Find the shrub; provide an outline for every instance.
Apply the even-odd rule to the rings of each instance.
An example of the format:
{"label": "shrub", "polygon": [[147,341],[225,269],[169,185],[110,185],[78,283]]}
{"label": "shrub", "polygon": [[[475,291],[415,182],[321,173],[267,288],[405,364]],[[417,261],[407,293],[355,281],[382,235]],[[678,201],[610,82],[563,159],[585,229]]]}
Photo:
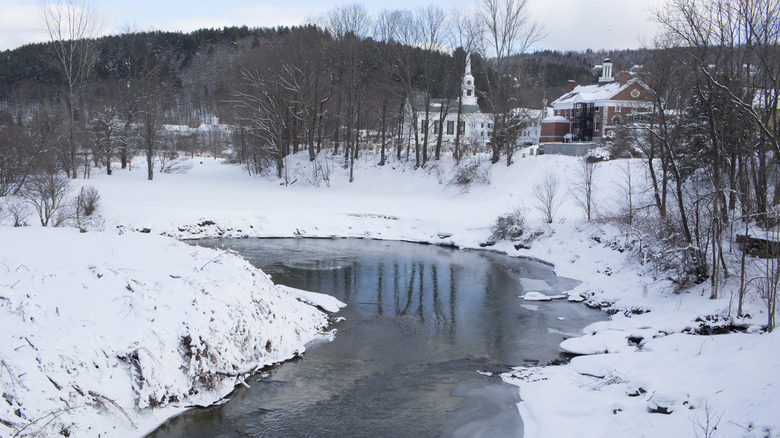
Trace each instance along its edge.
{"label": "shrub", "polygon": [[76,199],[77,213],[79,217],[88,217],[93,215],[97,209],[100,201],[100,196],[97,190],[93,187],[82,187],[79,194]]}
{"label": "shrub", "polygon": [[498,217],[495,223],[491,228],[491,240],[517,240],[522,236],[524,231],[525,211],[521,209],[516,209]]}
{"label": "shrub", "polygon": [[461,187],[466,191],[471,184],[484,184],[486,185],[490,183],[490,179],[488,170],[482,167],[479,162],[473,162],[458,168],[450,183]]}

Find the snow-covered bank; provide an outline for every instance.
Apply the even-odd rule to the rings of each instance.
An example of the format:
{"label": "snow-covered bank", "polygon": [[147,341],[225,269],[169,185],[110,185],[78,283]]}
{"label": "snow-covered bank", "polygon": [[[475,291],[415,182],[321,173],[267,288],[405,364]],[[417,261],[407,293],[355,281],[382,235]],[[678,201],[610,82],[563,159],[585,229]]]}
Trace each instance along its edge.
{"label": "snow-covered bank", "polygon": [[[327,315],[275,286],[267,276],[242,259],[224,251],[196,248],[166,237],[135,233],[97,232],[82,234],[70,229],[0,228],[0,333],[0,378],[4,401],[0,403],[0,436],[68,436],[140,436],[189,406],[212,404],[228,394],[245,374],[303,353],[306,343],[331,335],[324,332],[329,323]],[[306,293],[306,300],[333,309],[335,304]]]}
{"label": "snow-covered bank", "polygon": [[779,367],[780,335],[774,333],[762,335],[736,334],[712,336],[694,336],[677,333],[644,342],[640,351],[592,355],[575,357],[568,366],[536,368],[520,368],[505,376],[505,381],[520,385],[523,401],[520,406],[525,425],[525,438],[573,435],[589,437],[779,437],[777,413],[780,396],[777,373]]}
{"label": "snow-covered bank", "polygon": [[[247,176],[240,168],[207,158],[193,160],[191,170],[185,174],[159,174],[149,183],[144,171],[116,171],[113,176],[97,175],[82,184],[95,186],[101,194],[105,229],[189,238],[222,236],[247,237],[361,237],[415,241],[478,249],[490,244],[491,226],[499,215],[517,209],[526,210],[526,231],[521,242],[500,241],[488,248],[515,256],[534,257],[554,264],[557,274],[584,281],[568,295],[573,299],[586,299],[590,305],[603,304],[616,313],[610,321],[585,328],[584,336],[564,341],[563,349],[586,355],[565,366],[519,369],[505,378],[520,386],[526,436],[696,436],[696,424],[720,419],[720,436],[778,436],[780,421],[768,415],[780,411],[780,375],[769,371],[779,366],[776,334],[728,334],[709,337],[694,335],[701,325],[700,316],[749,327],[766,321],[759,297],[747,296],[747,310],[754,318],[734,322],[733,284],[724,284],[722,298],[710,301],[705,284],[675,295],[672,282],[631,258],[632,237],[611,224],[582,221],[583,212],[567,189],[577,184],[580,165],[576,158],[556,156],[523,157],[520,152],[511,168],[501,163],[490,167],[485,156],[470,158],[467,164],[479,166],[492,183],[466,186],[452,184],[456,170],[448,158],[419,170],[404,161],[376,167],[376,157],[366,153],[356,162],[355,183],[349,184],[339,158],[321,158],[321,168],[330,168],[329,180],[315,178],[303,153],[289,158],[289,187],[274,178]],[[621,208],[626,161],[604,162],[597,171],[594,193],[597,212],[604,215]],[[560,175],[564,200],[552,224],[546,225],[534,207],[533,184],[549,173]],[[536,300],[546,291],[533,284],[522,284]],[[641,163],[635,162],[634,189],[640,194]],[[545,301],[534,301],[533,306],[545,306]],[[519,296],[518,305],[527,305]]]}

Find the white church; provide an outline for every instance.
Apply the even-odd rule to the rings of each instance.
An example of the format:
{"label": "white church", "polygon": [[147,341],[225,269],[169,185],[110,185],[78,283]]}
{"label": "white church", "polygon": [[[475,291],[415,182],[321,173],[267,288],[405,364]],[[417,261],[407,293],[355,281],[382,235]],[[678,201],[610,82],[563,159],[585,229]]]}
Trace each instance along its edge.
{"label": "white church", "polygon": [[[427,143],[429,148],[435,147],[441,130],[443,150],[453,150],[457,134],[455,129],[458,122],[458,99],[447,99],[433,98],[429,99],[428,115],[426,119],[425,96],[417,95],[411,101],[407,101],[405,111],[404,140],[410,144],[415,144],[415,129],[421,146],[425,139],[425,130],[428,134]],[[492,113],[482,113],[478,105],[474,78],[471,71],[471,58],[468,54],[465,72],[462,81],[462,85],[460,125],[460,144],[466,148],[481,148],[488,144],[492,133],[493,124]],[[441,124],[442,114],[445,114]]]}
{"label": "white church", "polygon": [[[453,150],[456,138],[456,126],[458,122],[458,99],[429,99],[427,119],[425,108],[425,96],[417,95],[411,102],[407,101],[405,111],[404,140],[413,145],[415,141],[415,128],[417,131],[418,139],[421,145],[425,140],[425,131],[428,131],[427,144],[429,148],[435,147],[441,129],[443,150]],[[466,65],[461,87],[460,143],[463,148],[478,151],[489,145],[493,129],[493,114],[482,112],[478,104],[477,93],[471,67],[471,57],[469,53],[466,60]],[[538,144],[541,134],[542,111],[518,108],[517,111],[529,120],[528,126],[520,134],[517,144]],[[443,123],[440,122],[444,113]]]}

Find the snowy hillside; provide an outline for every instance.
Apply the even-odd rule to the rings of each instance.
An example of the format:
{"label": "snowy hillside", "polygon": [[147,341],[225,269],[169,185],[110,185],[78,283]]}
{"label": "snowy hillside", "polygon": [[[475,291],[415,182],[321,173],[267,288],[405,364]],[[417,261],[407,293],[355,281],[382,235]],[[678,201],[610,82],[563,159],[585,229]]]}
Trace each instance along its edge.
{"label": "snowy hillside", "polygon": [[[250,176],[240,167],[209,158],[186,160],[186,173],[157,174],[151,183],[141,167],[75,182],[98,189],[104,233],[78,234],[68,230],[2,229],[0,292],[4,324],[13,335],[2,346],[2,359],[12,365],[2,370],[4,392],[35,394],[27,420],[74,406],[92,405],[104,410],[102,431],[119,424],[129,435],[177,410],[133,411],[176,396],[175,407],[196,402],[197,397],[182,401],[204,370],[233,374],[294,355],[327,324],[325,316],[292,299],[270,284],[266,277],[236,257],[183,245],[160,235],[182,238],[225,236],[284,237],[362,237],[413,241],[496,251],[553,263],[557,274],[583,281],[567,297],[613,313],[612,320],[585,328],[581,337],[561,341],[562,350],[581,355],[565,366],[517,369],[503,378],[520,386],[526,437],[567,436],[595,437],[608,436],[780,436],[780,374],[780,335],[759,333],[766,320],[765,305],[755,292],[746,297],[746,318],[737,319],[734,305],[735,278],[726,279],[720,299],[709,300],[708,282],[681,291],[659,267],[640,259],[637,249],[646,237],[636,228],[619,226],[612,219],[623,216],[630,197],[636,206],[649,205],[643,163],[637,160],[617,160],[600,164],[594,178],[594,217],[605,219],[587,222],[578,192],[582,166],[576,157],[534,156],[517,152],[514,165],[490,165],[486,156],[469,157],[457,168],[449,157],[416,170],[407,160],[377,167],[377,157],[365,152],[355,163],[355,182],[349,184],[342,157],[321,156],[313,165],[303,153],[287,158],[287,179]],[[204,360],[204,364],[162,371],[151,357],[169,357],[182,362],[182,343],[204,357],[227,341],[226,363]],[[533,188],[551,174],[561,180],[552,224],[545,221]],[[523,236],[515,241],[491,238],[491,229],[498,216],[517,210],[525,217]],[[57,284],[71,294],[95,292],[111,281],[110,295],[75,306],[82,298],[48,298]],[[214,324],[245,320],[245,326],[269,327],[255,340],[239,327],[221,326],[218,334],[210,331]],[[23,384],[28,364],[39,370],[29,392]],[[251,286],[225,296],[215,290],[232,289],[233,281]],[[167,290],[186,290],[186,300],[174,302]],[[96,366],[101,371],[88,378],[74,371]],[[255,300],[263,310],[235,314]],[[138,382],[161,375],[160,386],[149,387]],[[13,400],[0,418],[15,421]],[[303,330],[295,331],[291,316],[303,316]],[[135,361],[149,367],[139,381]],[[528,290],[527,299],[538,299],[545,290]],[[219,380],[226,392],[236,378]],[[250,347],[246,357],[239,357],[240,344]],[[264,312],[273,307],[274,326]],[[211,321],[211,310],[225,316]],[[87,304],[106,311],[95,314]],[[36,362],[57,364],[39,368]],[[87,312],[77,317],[74,307]],[[59,323],[51,330],[42,324]],[[115,400],[124,412],[105,399]],[[269,338],[271,352],[264,352]]]}
{"label": "snowy hillside", "polygon": [[140,436],[175,413],[194,405],[210,405],[226,395],[246,374],[302,353],[308,342],[327,335],[328,316],[274,286],[267,276],[233,254],[209,249],[195,248],[166,237],[110,232],[79,233],[73,229],[0,228],[0,332],[4,333],[0,349],[0,372],[4,401],[0,405],[0,436],[44,436]]}

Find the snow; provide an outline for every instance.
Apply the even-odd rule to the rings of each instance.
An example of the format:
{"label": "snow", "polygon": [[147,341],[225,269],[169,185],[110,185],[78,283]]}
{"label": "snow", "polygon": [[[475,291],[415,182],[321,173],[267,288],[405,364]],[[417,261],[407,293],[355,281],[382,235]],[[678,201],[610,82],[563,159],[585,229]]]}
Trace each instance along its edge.
{"label": "snow", "polygon": [[194,405],[210,405],[228,394],[248,373],[303,353],[306,344],[327,336],[328,316],[297,298],[333,309],[340,307],[332,298],[301,291],[290,293],[275,286],[267,276],[237,256],[225,252],[186,245],[168,237],[132,233],[96,232],[81,234],[73,229],[0,228],[0,329],[4,336],[0,345],[1,377],[4,402],[0,404],[0,436],[15,436],[11,429],[38,420],[24,430],[33,435],[43,427],[44,437],[66,431],[73,436],[141,436],[168,417]]}
{"label": "snow", "polygon": [[527,301],[550,301],[554,299],[563,299],[568,297],[562,294],[556,295],[546,295],[540,292],[531,291],[524,294],[522,298]]}
{"label": "snow", "polygon": [[591,85],[578,85],[570,92],[557,99],[551,105],[555,107],[556,105],[565,103],[570,100],[592,102],[609,99],[620,91],[623,86],[618,82],[610,82]]}
{"label": "snow", "polygon": [[[568,436],[703,436],[717,422],[716,436],[780,437],[780,375],[780,337],[757,328],[767,320],[758,296],[747,296],[747,311],[755,318],[736,321],[730,283],[723,286],[724,297],[710,301],[706,284],[675,293],[673,284],[647,266],[641,266],[628,248],[633,237],[609,222],[587,222],[571,191],[582,165],[575,157],[522,155],[519,150],[512,166],[490,165],[488,156],[474,155],[463,161],[483,171],[491,184],[454,185],[456,169],[449,157],[415,170],[412,162],[391,160],[386,166],[377,166],[378,156],[365,152],[355,162],[355,182],[349,184],[342,158],[321,154],[314,167],[302,153],[288,158],[287,182],[268,176],[250,176],[240,167],[213,158],[195,157],[187,174],[158,173],[150,183],[138,161],[130,171],[114,170],[113,176],[99,175],[74,183],[95,186],[101,195],[102,230],[81,234],[68,229],[0,228],[0,328],[6,334],[0,344],[0,380],[8,403],[0,403],[0,436],[14,436],[6,422],[26,423],[13,413],[19,408],[28,420],[59,414],[55,422],[82,436],[139,436],[188,406],[213,403],[223,398],[245,373],[303,352],[307,344],[329,338],[327,316],[316,308],[332,312],[341,305],[327,298],[273,285],[267,276],[233,254],[188,246],[172,238],[233,237],[353,237],[412,241],[500,252],[550,263],[559,275],[583,281],[565,296],[610,311],[611,318],[565,336],[561,349],[577,356],[563,366],[520,367],[502,377],[519,387],[525,437]],[[641,162],[620,160],[598,164],[594,193],[598,216],[619,211],[625,197],[619,190],[627,162],[635,166],[634,178],[641,174]],[[563,203],[551,224],[546,224],[533,199],[533,184],[553,172],[561,178]],[[519,241],[488,242],[497,216],[518,209],[526,212],[525,232]],[[749,327],[748,332],[708,336],[695,335],[704,316]],[[525,299],[544,297],[544,285],[524,282]],[[213,390],[204,390],[196,375],[220,375]],[[549,303],[518,298],[518,305],[534,311]],[[180,346],[189,334],[190,358],[200,355],[201,361],[186,361]],[[60,433],[48,425],[42,436]]]}

